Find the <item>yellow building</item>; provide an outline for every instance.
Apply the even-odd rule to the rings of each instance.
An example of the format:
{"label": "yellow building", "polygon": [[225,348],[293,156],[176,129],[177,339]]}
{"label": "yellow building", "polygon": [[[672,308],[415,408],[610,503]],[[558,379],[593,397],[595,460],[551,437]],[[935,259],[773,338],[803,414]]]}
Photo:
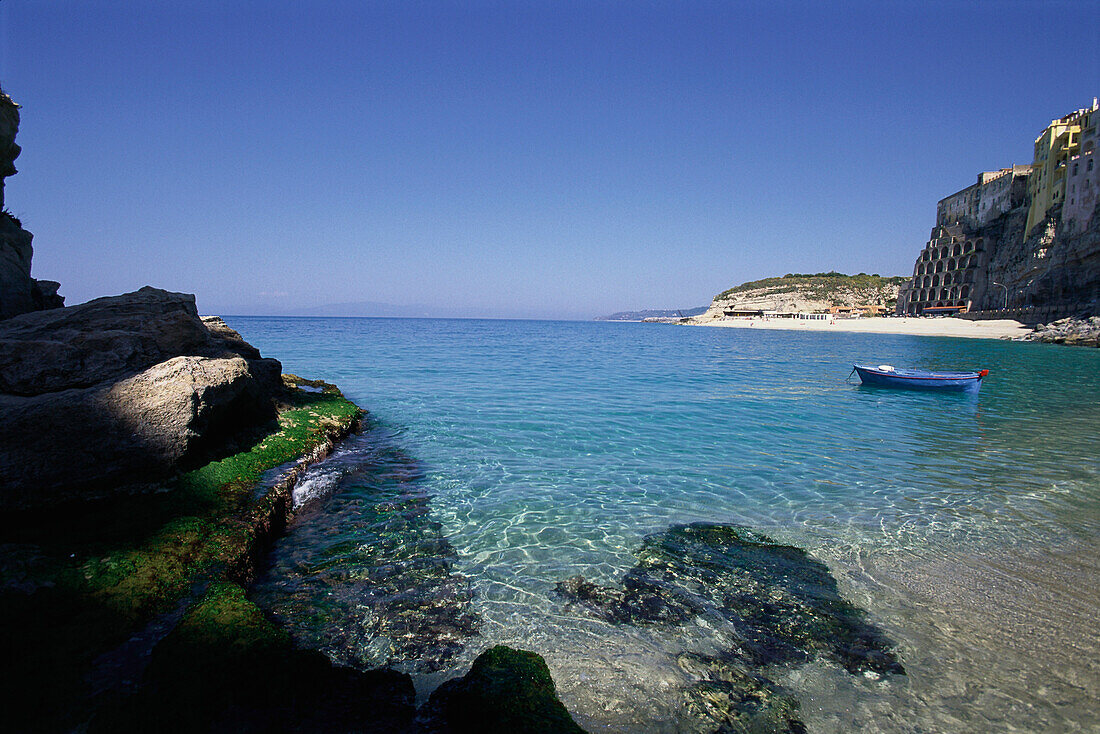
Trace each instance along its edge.
{"label": "yellow building", "polygon": [[1035,140],[1033,170],[1029,178],[1028,189],[1031,201],[1025,231],[1025,236],[1031,233],[1032,228],[1043,220],[1051,207],[1064,201],[1066,190],[1066,165],[1070,158],[1078,153],[1082,128],[1088,128],[1098,114],[1098,100],[1094,98],[1092,106],[1074,112],[1052,122]]}

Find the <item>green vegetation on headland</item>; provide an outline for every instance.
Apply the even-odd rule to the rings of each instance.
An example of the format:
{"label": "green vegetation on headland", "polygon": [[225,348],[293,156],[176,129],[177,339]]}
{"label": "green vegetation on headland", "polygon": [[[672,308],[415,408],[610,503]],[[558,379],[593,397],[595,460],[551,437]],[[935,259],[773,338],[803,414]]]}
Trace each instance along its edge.
{"label": "green vegetation on headland", "polygon": [[766,290],[770,293],[780,293],[800,291],[817,300],[830,300],[846,291],[857,290],[883,290],[890,289],[894,291],[909,279],[902,276],[883,276],[876,274],[859,273],[855,275],[848,275],[833,271],[814,274],[790,273],[783,276],[747,282],[724,291],[716,296],[714,300],[727,300],[739,294],[760,290]]}
{"label": "green vegetation on headland", "polygon": [[0,606],[8,715],[19,721],[21,730],[60,730],[79,724],[93,707],[92,694],[96,689],[111,690],[124,682],[129,661],[112,662],[110,652],[125,657],[117,648],[141,633],[157,636],[145,628],[162,615],[171,616],[202,595],[206,585],[248,581],[263,544],[269,541],[272,528],[285,522],[290,500],[273,489],[254,499],[254,488],[265,472],[301,457],[353,430],[362,411],[333,388],[314,393],[297,388],[297,378],[289,378],[277,429],[247,450],[183,474],[144,493],[103,502],[8,518],[0,540],[4,545]]}

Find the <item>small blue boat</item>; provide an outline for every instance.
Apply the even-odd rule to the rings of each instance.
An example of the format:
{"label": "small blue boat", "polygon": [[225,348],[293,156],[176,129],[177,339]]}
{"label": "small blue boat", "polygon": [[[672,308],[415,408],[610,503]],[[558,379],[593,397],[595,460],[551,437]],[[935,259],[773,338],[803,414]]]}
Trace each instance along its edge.
{"label": "small blue boat", "polygon": [[973,372],[932,371],[896,368],[890,365],[880,365],[873,367],[861,365],[853,365],[853,371],[858,374],[863,384],[895,388],[976,393],[980,390],[982,380],[990,371]]}

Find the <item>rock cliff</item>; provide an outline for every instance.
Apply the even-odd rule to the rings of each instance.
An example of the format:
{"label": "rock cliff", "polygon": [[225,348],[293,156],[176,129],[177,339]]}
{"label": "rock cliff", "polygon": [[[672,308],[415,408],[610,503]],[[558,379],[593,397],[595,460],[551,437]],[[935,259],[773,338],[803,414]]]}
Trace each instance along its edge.
{"label": "rock cliff", "polygon": [[[990,244],[988,267],[984,275],[988,281],[1006,284],[1009,308],[1029,308],[1043,311],[1048,315],[1100,314],[1100,217],[1096,211],[1083,227],[1072,229],[1062,221],[1062,206],[1051,207],[1045,220],[1034,228],[1029,237],[1024,237],[1022,214],[1008,215],[978,231],[975,236],[985,237]],[[975,310],[987,310],[1003,306],[1004,290],[990,287],[985,292],[985,298],[974,306]]]}
{"label": "rock cliff", "polygon": [[25,314],[0,322],[0,508],[39,508],[67,501],[110,494],[236,450],[275,419],[275,400],[281,389],[279,361],[264,358],[220,320],[201,320],[193,296],[146,287],[134,293],[97,299],[78,306]]}
{"label": "rock cliff", "polygon": [[60,284],[52,281],[41,281],[31,278],[32,234],[22,228],[21,223],[4,208],[4,179],[17,173],[14,163],[22,149],[14,142],[19,124],[19,107],[7,95],[0,91],[0,320],[23,313],[62,306],[64,298],[56,294]]}

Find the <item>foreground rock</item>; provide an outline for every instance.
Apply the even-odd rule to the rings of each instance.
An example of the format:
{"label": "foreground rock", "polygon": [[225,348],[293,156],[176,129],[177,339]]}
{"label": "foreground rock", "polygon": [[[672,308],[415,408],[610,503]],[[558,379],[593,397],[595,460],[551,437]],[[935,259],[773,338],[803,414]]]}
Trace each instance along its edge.
{"label": "foreground rock", "polygon": [[0,90],[0,320],[31,311],[60,307],[64,299],[56,294],[60,284],[50,281],[41,281],[31,278],[32,234],[22,228],[21,223],[4,209],[4,179],[17,173],[14,163],[21,151],[15,140],[19,124],[18,106]]}
{"label": "foreground rock", "polygon": [[167,732],[223,731],[228,732],[407,732],[413,717],[415,691],[410,676],[390,670],[359,671],[335,666],[321,653],[296,649],[284,632],[266,620],[235,584],[216,584],[154,652],[143,686],[137,693],[105,707],[92,721],[90,732],[148,731]]}
{"label": "foreground rock", "polygon": [[275,419],[275,397],[282,391],[279,362],[264,358],[221,321],[205,324],[198,316],[193,296],[146,287],[132,294],[98,299],[78,306],[25,314],[0,322],[0,509],[43,508],[74,499],[86,499],[159,478],[238,450]]}
{"label": "foreground rock", "polygon": [[1016,339],[1018,341],[1032,341],[1046,343],[1062,344],[1074,346],[1100,347],[1100,316],[1078,318],[1064,318],[1046,325],[1042,324],[1036,325],[1034,331]]}
{"label": "foreground rock", "polygon": [[417,730],[434,734],[455,734],[469,732],[523,732],[533,734],[577,734],[583,732],[557,697],[555,686],[544,660],[537,654],[498,645],[481,654],[464,677],[445,682],[432,695],[417,717]]}
{"label": "foreground rock", "polygon": [[687,713],[708,725],[731,731],[800,732],[805,728],[796,716],[798,703],[764,675],[769,665],[802,663],[818,657],[834,660],[851,673],[872,677],[905,673],[884,633],[864,620],[864,612],[843,599],[827,567],[801,549],[783,545],[741,526],[698,523],[671,527],[668,531],[646,537],[637,555],[639,563],[624,576],[622,589],[597,586],[578,576],[559,583],[556,590],[564,597],[615,623],[674,628],[696,623],[706,628],[708,637],[717,637],[724,649],[718,654],[687,651],[679,657],[680,667],[696,681],[684,691]]}

